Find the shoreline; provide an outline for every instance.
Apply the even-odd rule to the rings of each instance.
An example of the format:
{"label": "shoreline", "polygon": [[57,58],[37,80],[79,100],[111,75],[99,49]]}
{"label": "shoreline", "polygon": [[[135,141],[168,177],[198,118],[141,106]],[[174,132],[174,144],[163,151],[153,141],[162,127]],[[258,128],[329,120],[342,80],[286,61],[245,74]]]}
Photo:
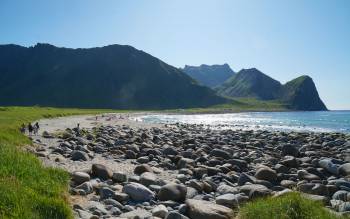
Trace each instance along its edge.
{"label": "shoreline", "polygon": [[[322,114],[313,117],[310,122],[315,124],[308,124],[308,120],[298,119],[298,116],[305,114],[305,115],[309,115],[309,111],[272,112],[262,112],[225,113],[197,113],[193,114],[183,113],[165,113],[167,112],[152,113],[143,115],[135,116],[134,120],[151,124],[163,124],[174,125],[178,123],[183,124],[202,125],[209,128],[216,129],[250,130],[263,130],[273,132],[306,132],[329,133],[341,133],[350,134],[350,126],[346,124],[342,124],[342,126],[336,127],[332,126],[332,120],[327,121],[329,123],[317,124],[317,122],[322,121],[318,116],[329,116],[327,115],[321,115],[326,111],[315,111],[310,113],[320,113]],[[233,115],[226,118],[227,119],[220,118],[221,115]],[[277,117],[275,122],[272,118],[275,112]],[[333,111],[336,112],[350,112],[350,111]],[[288,116],[282,116],[284,115],[292,114]],[[301,115],[293,115],[294,113]],[[256,118],[256,122],[252,121]],[[220,115],[217,118],[216,115]]]}

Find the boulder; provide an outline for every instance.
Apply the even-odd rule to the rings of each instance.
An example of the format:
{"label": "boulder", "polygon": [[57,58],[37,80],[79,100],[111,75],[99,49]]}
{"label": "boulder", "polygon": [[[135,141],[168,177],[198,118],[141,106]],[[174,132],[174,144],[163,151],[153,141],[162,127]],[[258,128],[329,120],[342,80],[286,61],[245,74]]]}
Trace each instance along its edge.
{"label": "boulder", "polygon": [[232,215],[231,214],[231,209],[224,206],[220,205],[210,202],[202,200],[188,199],[187,201],[186,199],[187,215],[192,219],[230,219]]}
{"label": "boulder", "polygon": [[275,171],[268,167],[263,167],[259,168],[256,172],[255,177],[260,180],[265,180],[271,182],[275,182],[277,179],[277,173]]}
{"label": "boulder", "polygon": [[76,171],[78,172],[73,172],[72,177],[72,181],[77,185],[79,185],[90,180],[90,175],[88,173],[82,172]]}
{"label": "boulder", "polygon": [[298,162],[295,157],[291,156],[285,156],[283,160],[282,159],[281,164],[287,167],[292,168],[297,168],[299,166]]}
{"label": "boulder", "polygon": [[220,205],[223,205],[230,208],[236,208],[238,207],[238,203],[237,196],[233,194],[227,194],[223,195],[216,197],[216,203]]}
{"label": "boulder", "polygon": [[348,191],[340,190],[336,192],[335,192],[332,197],[332,199],[336,200],[340,200],[345,202],[350,200],[350,199],[347,198],[350,198],[349,194],[350,194]]}
{"label": "boulder", "polygon": [[329,201],[328,197],[319,195],[315,195],[311,194],[301,193],[302,197],[303,197],[310,200],[325,203],[323,204],[328,204],[329,202]]}
{"label": "boulder", "polygon": [[153,169],[148,165],[146,164],[143,164],[136,166],[134,170],[134,173],[138,175],[140,175],[145,172],[149,172],[153,173]]}
{"label": "boulder", "polygon": [[241,173],[238,179],[238,185],[241,186],[247,183],[247,182],[251,183],[255,183],[253,182],[257,179],[256,178],[245,173]]}
{"label": "boulder", "polygon": [[238,166],[239,168],[243,170],[247,168],[248,167],[248,163],[244,160],[238,159],[229,159],[231,160],[227,160],[226,162],[234,166]]}
{"label": "boulder", "polygon": [[298,157],[299,155],[299,151],[294,145],[286,144],[287,145],[283,145],[281,149],[281,155],[284,156],[290,155],[291,156]]}
{"label": "boulder", "polygon": [[99,188],[99,193],[101,201],[102,200],[112,198],[114,197],[114,193],[116,193],[111,189],[107,187],[101,187],[103,188]]}
{"label": "boulder", "polygon": [[286,174],[289,172],[289,168],[282,164],[276,164],[274,168],[277,172],[277,173],[281,173]]}
{"label": "boulder", "polygon": [[165,147],[162,152],[164,154],[162,155],[168,156],[170,155],[175,156],[179,153],[178,152],[174,147],[167,146],[169,147]]}
{"label": "boulder", "polygon": [[321,167],[330,173],[334,175],[338,175],[338,165],[333,163],[331,159],[326,158],[321,160],[318,163],[320,167]]}
{"label": "boulder", "polygon": [[225,159],[230,159],[231,157],[231,155],[227,152],[223,150],[219,149],[213,149],[210,153],[211,156],[216,157],[222,158]]}
{"label": "boulder", "polygon": [[302,191],[300,192],[311,194],[323,196],[328,196],[329,194],[328,190],[326,185],[321,184],[317,183],[302,183],[297,186],[298,191]]}
{"label": "boulder", "polygon": [[127,201],[129,200],[129,195],[125,193],[119,192],[115,192],[114,197],[114,199],[120,202]]}
{"label": "boulder", "polygon": [[137,154],[133,151],[132,150],[128,150],[126,151],[125,152],[125,157],[128,159],[136,159],[137,158]]}
{"label": "boulder", "polygon": [[92,214],[86,211],[79,209],[74,210],[78,213],[79,218],[84,219],[90,219],[94,216]]}
{"label": "boulder", "polygon": [[234,187],[224,184],[223,184],[219,186],[218,185],[217,192],[217,193],[222,194],[229,194],[227,193],[236,194],[238,193],[238,189]]}
{"label": "boulder", "polygon": [[127,174],[120,172],[115,172],[114,174],[113,172],[112,179],[113,181],[118,183],[122,183],[127,181],[128,179]]}
{"label": "boulder", "polygon": [[152,209],[152,214],[154,217],[165,218],[168,213],[168,208],[167,210],[166,206],[162,205],[158,205]]}
{"label": "boulder", "polygon": [[297,183],[295,181],[289,180],[282,180],[280,183],[281,186],[286,188],[291,189],[295,187],[296,187]]}
{"label": "boulder", "polygon": [[112,176],[113,175],[111,170],[105,166],[101,164],[93,164],[92,167],[91,172],[92,176],[97,177],[103,180],[106,180],[111,178]]}
{"label": "boulder", "polygon": [[254,198],[260,196],[265,196],[271,194],[271,190],[269,190],[266,186],[258,184],[246,184],[248,185],[241,186],[239,190],[251,198]]}
{"label": "boulder", "polygon": [[343,176],[347,176],[350,175],[350,163],[346,163],[342,165],[340,167],[339,165],[338,172],[339,174]]}
{"label": "boulder", "polygon": [[179,202],[180,201],[184,201],[186,197],[187,191],[187,187],[180,184],[170,183],[161,187],[160,191],[158,192],[158,196],[159,200],[163,201],[167,201],[170,200]]}
{"label": "boulder", "polygon": [[194,160],[187,158],[182,157],[179,161],[178,160],[177,166],[179,169],[183,168],[187,168],[193,166],[195,162],[194,161]]}
{"label": "boulder", "polygon": [[123,187],[122,192],[128,194],[132,200],[133,199],[135,201],[148,201],[152,200],[155,196],[154,192],[153,192],[143,185],[138,183],[135,183],[131,182]]}
{"label": "boulder", "polygon": [[123,209],[124,207],[121,203],[111,198],[107,198],[109,199],[106,199],[102,201],[104,203],[102,204],[109,205],[116,207],[120,209]]}
{"label": "boulder", "polygon": [[156,176],[153,173],[149,172],[145,172],[141,174],[140,179],[140,183],[143,185],[147,186],[147,187],[151,185],[157,185],[158,183]]}
{"label": "boulder", "polygon": [[75,161],[79,161],[80,160],[85,161],[89,160],[89,158],[88,154],[82,151],[76,150],[77,151],[73,151],[71,154],[71,160]]}
{"label": "boulder", "polygon": [[299,179],[302,180],[306,180],[310,181],[315,180],[321,180],[319,179],[321,178],[316,175],[310,173],[305,170],[298,170],[297,173]]}
{"label": "boulder", "polygon": [[75,186],[75,190],[79,190],[83,191],[85,195],[88,194],[92,193],[93,191],[93,187],[91,183],[89,182],[85,182],[80,185],[76,187]]}
{"label": "boulder", "polygon": [[350,211],[350,202],[344,202],[340,204],[338,209],[340,213],[341,212],[346,212]]}

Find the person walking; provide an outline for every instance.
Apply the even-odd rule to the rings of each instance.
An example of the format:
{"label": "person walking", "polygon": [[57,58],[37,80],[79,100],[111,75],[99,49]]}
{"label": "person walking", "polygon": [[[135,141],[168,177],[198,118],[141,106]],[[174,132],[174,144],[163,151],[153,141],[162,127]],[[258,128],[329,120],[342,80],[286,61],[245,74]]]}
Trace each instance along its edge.
{"label": "person walking", "polygon": [[40,127],[37,121],[34,126],[34,134],[37,135],[40,128]]}
{"label": "person walking", "polygon": [[31,123],[28,123],[28,129],[29,135],[32,135],[33,129],[34,129]]}

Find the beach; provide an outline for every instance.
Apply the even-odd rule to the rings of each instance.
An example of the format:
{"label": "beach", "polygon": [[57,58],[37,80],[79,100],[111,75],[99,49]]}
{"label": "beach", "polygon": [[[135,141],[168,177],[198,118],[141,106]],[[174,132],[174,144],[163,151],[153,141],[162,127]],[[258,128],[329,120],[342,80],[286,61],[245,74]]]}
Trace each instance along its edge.
{"label": "beach", "polygon": [[107,114],[95,116],[74,116],[40,120],[40,133],[31,137],[35,145],[27,149],[39,157],[46,166],[62,168],[71,174],[70,191],[70,200],[76,218],[195,218],[230,218],[234,212],[239,212],[240,205],[259,197],[276,196],[295,191],[301,192],[306,198],[323,201],[327,209],[337,214],[344,214],[350,210],[350,183],[347,178],[350,173],[350,136],[344,133],[328,132],[291,132],[260,130],[225,129],[211,128],[202,124],[186,124],[180,123],[164,124],[144,122],[134,118],[153,114],[137,113],[127,114]]}

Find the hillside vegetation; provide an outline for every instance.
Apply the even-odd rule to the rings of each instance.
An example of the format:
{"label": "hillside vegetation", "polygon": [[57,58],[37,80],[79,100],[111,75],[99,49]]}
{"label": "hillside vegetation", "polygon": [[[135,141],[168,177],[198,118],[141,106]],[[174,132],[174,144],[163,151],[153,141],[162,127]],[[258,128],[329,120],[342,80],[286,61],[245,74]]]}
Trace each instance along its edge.
{"label": "hillside vegetation", "polygon": [[165,112],[188,113],[227,113],[248,112],[275,112],[288,111],[290,110],[287,105],[283,102],[278,100],[271,100],[267,101],[261,100],[254,98],[230,98],[228,102],[224,104],[220,104],[204,108],[177,109],[175,110],[168,110]]}
{"label": "hillside vegetation", "polygon": [[114,45],[96,48],[82,49],[59,48],[48,44],[38,44],[33,47],[24,47],[16,45],[0,45],[0,105],[13,105],[30,106],[34,105],[60,107],[97,108],[132,109],[158,109],[204,107],[217,104],[224,103],[225,99],[216,95],[214,91],[205,86],[201,86],[197,82],[181,71],[144,52],[130,46]]}
{"label": "hillside vegetation", "polygon": [[67,201],[67,192],[69,176],[65,171],[52,168],[45,168],[35,156],[23,150],[22,146],[31,144],[30,140],[19,132],[20,124],[36,120],[42,118],[80,114],[94,114],[108,111],[100,110],[57,109],[51,108],[27,107],[0,107],[0,218],[37,219],[53,219],[72,218],[72,213]]}
{"label": "hillside vegetation", "polygon": [[244,69],[239,72],[233,76],[218,88],[218,93],[225,96],[237,97],[252,98],[257,98],[263,100],[268,100],[277,99],[281,88],[281,84],[277,81],[266,75],[255,69]]}
{"label": "hillside vegetation", "polygon": [[245,98],[255,98],[261,100],[276,100],[284,103],[291,110],[303,110],[307,111],[324,110],[328,109],[320,98],[313,80],[308,76],[301,76],[283,85],[279,82],[268,76],[253,67],[252,69],[243,69],[216,88],[217,93],[223,96]]}

